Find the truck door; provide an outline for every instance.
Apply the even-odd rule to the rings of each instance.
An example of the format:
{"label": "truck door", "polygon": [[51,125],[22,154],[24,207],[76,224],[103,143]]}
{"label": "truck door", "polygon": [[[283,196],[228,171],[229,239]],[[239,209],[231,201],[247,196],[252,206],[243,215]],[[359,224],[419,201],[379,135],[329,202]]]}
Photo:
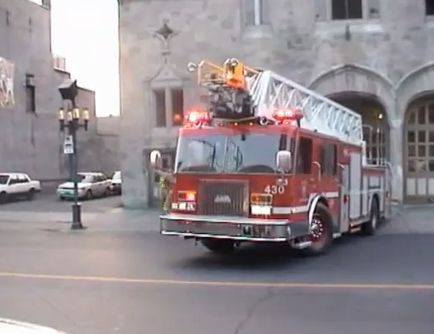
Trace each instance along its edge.
{"label": "truck door", "polygon": [[318,150],[318,159],[320,171],[319,172],[319,178],[318,183],[319,187],[318,192],[323,194],[323,195],[327,200],[330,210],[331,215],[332,214],[336,232],[339,231],[340,212],[339,197],[339,186],[337,150],[337,144],[333,141],[322,139],[318,139],[318,144],[316,146]]}
{"label": "truck door", "polygon": [[306,136],[300,135],[298,142],[297,154],[296,161],[296,173],[297,177],[294,185],[294,190],[298,195],[300,205],[307,205],[311,194],[316,192],[317,188],[317,170],[314,168],[313,163],[314,150],[312,138]]}
{"label": "truck door", "polygon": [[339,166],[339,179],[340,183],[339,190],[340,212],[340,232],[343,233],[349,231],[350,228],[349,223],[349,203],[348,199],[349,185],[349,169],[348,165],[343,164]]}
{"label": "truck door", "polygon": [[385,173],[385,187],[386,187],[385,191],[387,194],[387,196],[384,196],[385,200],[384,209],[386,218],[390,217],[392,213],[391,199],[392,195],[392,168],[390,164],[388,164]]}
{"label": "truck door", "polygon": [[351,152],[350,155],[350,173],[349,171],[350,177],[350,219],[354,220],[360,218],[361,214],[361,202],[362,196],[361,192],[362,188],[361,169],[362,161],[360,152]]}

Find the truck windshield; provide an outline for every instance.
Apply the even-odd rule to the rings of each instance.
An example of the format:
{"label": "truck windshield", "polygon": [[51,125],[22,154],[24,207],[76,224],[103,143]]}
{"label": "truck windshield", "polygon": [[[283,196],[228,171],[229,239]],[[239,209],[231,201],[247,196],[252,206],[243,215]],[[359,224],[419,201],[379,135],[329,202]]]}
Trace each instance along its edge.
{"label": "truck windshield", "polygon": [[175,166],[177,172],[217,172],[240,173],[273,173],[277,172],[275,160],[278,151],[287,149],[287,137],[285,134],[241,133],[240,134],[228,135],[181,136],[178,141],[178,148]]}

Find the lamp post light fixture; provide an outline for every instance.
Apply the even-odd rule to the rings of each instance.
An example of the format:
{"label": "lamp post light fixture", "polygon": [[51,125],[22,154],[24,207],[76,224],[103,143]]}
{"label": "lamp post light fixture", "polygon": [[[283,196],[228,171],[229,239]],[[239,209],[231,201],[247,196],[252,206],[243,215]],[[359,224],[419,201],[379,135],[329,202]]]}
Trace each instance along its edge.
{"label": "lamp post light fixture", "polygon": [[81,219],[81,203],[78,202],[78,180],[77,171],[78,167],[77,140],[77,132],[81,127],[86,131],[88,130],[89,116],[89,112],[87,108],[79,109],[75,103],[75,98],[77,94],[77,90],[76,81],[72,81],[68,79],[58,88],[64,100],[70,100],[73,108],[67,108],[67,110],[60,108],[58,114],[59,126],[61,132],[67,132],[68,135],[65,137],[64,148],[64,153],[69,156],[69,161],[70,177],[74,185],[74,202],[72,205],[72,222],[71,229],[75,230],[84,229]]}

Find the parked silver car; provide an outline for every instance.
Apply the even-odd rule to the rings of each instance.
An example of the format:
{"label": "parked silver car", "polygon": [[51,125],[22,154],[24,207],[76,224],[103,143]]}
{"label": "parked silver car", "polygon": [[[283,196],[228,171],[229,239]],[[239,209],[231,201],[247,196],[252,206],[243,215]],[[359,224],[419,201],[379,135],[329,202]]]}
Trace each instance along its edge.
{"label": "parked silver car", "polygon": [[[102,173],[78,173],[78,197],[81,199],[91,199],[95,197],[109,196],[111,192],[111,180],[107,178],[107,176]],[[60,184],[57,189],[57,195],[61,200],[66,199],[70,199],[74,198],[74,185],[72,181],[70,181]]]}

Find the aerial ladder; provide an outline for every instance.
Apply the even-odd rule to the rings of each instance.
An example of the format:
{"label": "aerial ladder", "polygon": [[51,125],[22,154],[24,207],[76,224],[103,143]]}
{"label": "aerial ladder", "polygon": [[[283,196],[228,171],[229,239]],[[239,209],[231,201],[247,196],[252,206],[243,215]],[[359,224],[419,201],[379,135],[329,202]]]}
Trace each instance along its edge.
{"label": "aerial ladder", "polygon": [[338,138],[344,142],[363,147],[365,152],[365,143],[363,139],[362,117],[357,113],[272,71],[252,68],[241,63],[236,58],[226,59],[222,67],[203,60],[199,64],[189,63],[188,68],[190,72],[197,71],[198,85],[206,87],[209,91],[211,110],[214,119],[234,120],[258,118],[264,123],[273,122],[272,113],[277,110],[298,110],[302,115],[300,122],[300,127]]}

